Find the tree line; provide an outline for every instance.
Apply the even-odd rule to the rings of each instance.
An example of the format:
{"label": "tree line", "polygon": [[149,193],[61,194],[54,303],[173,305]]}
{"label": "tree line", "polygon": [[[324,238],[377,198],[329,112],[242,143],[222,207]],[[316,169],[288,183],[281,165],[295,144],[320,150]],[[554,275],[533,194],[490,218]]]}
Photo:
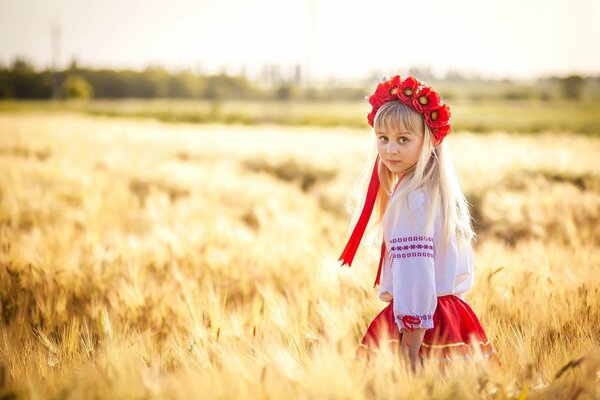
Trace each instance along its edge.
{"label": "tree line", "polygon": [[[130,70],[96,69],[80,67],[74,62],[66,69],[53,73],[50,69],[37,70],[25,60],[16,58],[10,66],[0,66],[0,99],[49,99],[53,98],[74,99],[88,99],[92,98],[107,99],[138,98],[145,99],[168,98],[219,100],[233,99],[254,100],[290,100],[294,99],[323,100],[363,100],[367,88],[346,87],[312,88],[304,87],[293,81],[282,81],[275,85],[266,86],[252,82],[243,76],[232,76],[224,73],[212,75],[203,75],[188,71],[170,72],[160,67],[149,67],[141,71]],[[564,77],[554,77],[538,79],[534,87],[505,80],[494,84],[502,87],[502,91],[490,90],[487,94],[480,90],[472,90],[472,100],[494,97],[512,100],[538,98],[545,100],[557,98],[578,99],[584,96],[596,99],[600,98],[600,77],[583,77],[576,74]],[[444,95],[447,99],[464,92],[465,80],[448,80],[448,89]],[[475,88],[485,88],[491,84],[484,82],[475,83]]]}

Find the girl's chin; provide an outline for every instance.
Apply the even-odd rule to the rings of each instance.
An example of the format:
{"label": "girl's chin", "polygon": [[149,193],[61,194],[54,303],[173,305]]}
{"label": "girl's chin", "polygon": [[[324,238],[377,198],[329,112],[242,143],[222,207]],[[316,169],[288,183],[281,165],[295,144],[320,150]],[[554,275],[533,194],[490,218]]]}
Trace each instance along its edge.
{"label": "girl's chin", "polygon": [[397,174],[402,174],[407,171],[401,163],[394,164],[390,164],[388,163],[387,165],[389,170],[394,173]]}

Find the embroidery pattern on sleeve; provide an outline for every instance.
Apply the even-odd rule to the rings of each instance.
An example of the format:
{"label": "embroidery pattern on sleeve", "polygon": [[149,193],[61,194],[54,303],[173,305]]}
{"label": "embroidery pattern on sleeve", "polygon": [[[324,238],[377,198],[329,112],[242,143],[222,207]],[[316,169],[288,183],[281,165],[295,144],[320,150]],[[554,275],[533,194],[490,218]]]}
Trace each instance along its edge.
{"label": "embroidery pattern on sleeve", "polygon": [[433,314],[423,314],[421,315],[399,315],[398,318],[402,323],[404,327],[411,331],[415,328],[421,325],[422,321],[433,320]]}
{"label": "embroidery pattern on sleeve", "polygon": [[390,259],[400,258],[421,257],[429,257],[434,258],[434,250],[433,237],[429,236],[407,236],[403,237],[394,238],[389,241],[390,245],[389,254]]}

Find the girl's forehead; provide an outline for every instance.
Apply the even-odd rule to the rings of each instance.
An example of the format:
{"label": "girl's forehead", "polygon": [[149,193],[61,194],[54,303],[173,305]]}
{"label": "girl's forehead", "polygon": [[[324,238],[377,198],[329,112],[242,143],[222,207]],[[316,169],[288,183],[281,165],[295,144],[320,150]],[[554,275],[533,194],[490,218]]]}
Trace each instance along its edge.
{"label": "girl's forehead", "polygon": [[396,135],[405,134],[415,134],[412,130],[404,128],[398,128],[386,129],[382,127],[377,130],[378,135],[379,134],[398,134]]}
{"label": "girl's forehead", "polygon": [[394,136],[394,135],[398,136],[403,135],[415,135],[414,132],[405,130],[400,130],[402,131],[393,131],[389,132],[385,131],[377,131],[376,134],[379,135],[389,135]]}
{"label": "girl's forehead", "polygon": [[413,134],[413,127],[406,121],[402,121],[397,119],[391,120],[383,120],[377,127],[377,133],[395,134],[399,134],[406,133]]}

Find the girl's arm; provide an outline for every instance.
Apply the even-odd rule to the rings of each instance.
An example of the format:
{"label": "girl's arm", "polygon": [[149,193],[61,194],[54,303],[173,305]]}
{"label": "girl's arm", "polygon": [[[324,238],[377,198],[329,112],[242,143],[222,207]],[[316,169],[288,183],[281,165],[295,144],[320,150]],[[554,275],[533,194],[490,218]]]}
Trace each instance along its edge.
{"label": "girl's arm", "polygon": [[408,204],[393,203],[394,208],[389,210],[392,224],[386,246],[389,250],[390,263],[392,270],[393,294],[393,305],[395,322],[402,333],[402,352],[409,357],[414,370],[418,359],[418,355],[426,330],[433,328],[433,315],[437,305],[434,260],[435,251],[433,239],[433,227],[426,227],[427,211],[424,192],[416,191],[408,194]]}
{"label": "girl's arm", "polygon": [[413,372],[416,372],[417,365],[419,360],[418,356],[419,352],[426,330],[427,329],[421,328],[417,328],[412,331],[405,331],[402,337],[402,341],[401,346],[402,350],[402,354],[410,363],[411,368]]}

